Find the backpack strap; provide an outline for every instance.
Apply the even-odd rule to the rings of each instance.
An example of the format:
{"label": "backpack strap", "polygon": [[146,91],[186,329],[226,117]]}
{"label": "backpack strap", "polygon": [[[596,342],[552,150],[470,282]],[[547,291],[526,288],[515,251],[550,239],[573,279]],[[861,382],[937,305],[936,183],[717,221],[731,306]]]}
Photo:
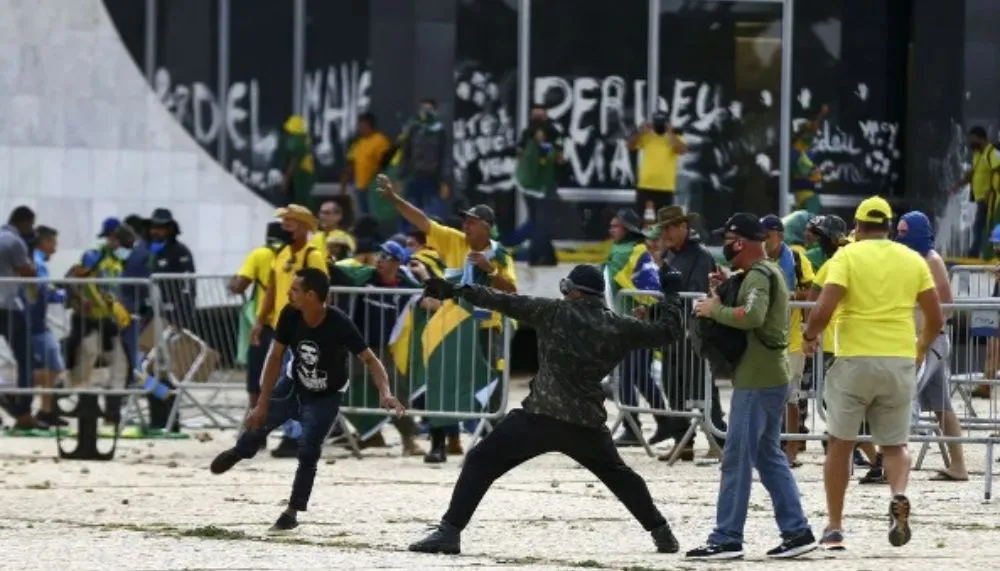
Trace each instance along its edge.
{"label": "backpack strap", "polygon": [[[769,300],[768,313],[773,307],[777,297],[773,293],[778,289],[777,282],[777,275],[771,268],[765,265],[759,265],[752,268],[750,271],[757,271],[763,274],[768,278],[769,286]],[[752,330],[754,334],[761,343],[767,348],[773,350],[787,349],[788,343],[772,344],[763,339],[759,332],[759,328]]]}
{"label": "backpack strap", "polygon": [[795,283],[797,288],[801,286],[803,275],[801,256],[801,253],[795,250],[790,248],[793,256],[793,261],[795,277]]}

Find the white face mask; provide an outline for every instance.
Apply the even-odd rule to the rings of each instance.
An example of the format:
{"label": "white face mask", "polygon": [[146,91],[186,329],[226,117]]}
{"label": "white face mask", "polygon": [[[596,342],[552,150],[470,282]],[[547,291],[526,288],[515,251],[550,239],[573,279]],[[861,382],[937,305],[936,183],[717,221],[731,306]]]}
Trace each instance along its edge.
{"label": "white face mask", "polygon": [[126,260],[129,256],[131,252],[131,249],[123,247],[119,247],[115,249],[114,254],[116,258],[122,261]]}

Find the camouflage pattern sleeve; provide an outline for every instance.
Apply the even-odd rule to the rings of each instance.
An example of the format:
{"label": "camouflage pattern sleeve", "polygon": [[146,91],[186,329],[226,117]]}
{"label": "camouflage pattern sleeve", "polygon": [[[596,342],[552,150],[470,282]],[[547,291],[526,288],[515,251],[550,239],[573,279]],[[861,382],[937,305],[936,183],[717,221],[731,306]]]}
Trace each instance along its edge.
{"label": "camouflage pattern sleeve", "polygon": [[664,299],[651,308],[649,322],[627,317],[628,323],[626,334],[630,344],[637,347],[650,348],[659,348],[672,343],[682,337],[683,322],[682,303],[679,299]]}
{"label": "camouflage pattern sleeve", "polygon": [[511,318],[537,328],[543,324],[558,304],[559,300],[504,293],[490,288],[474,285],[468,285],[455,289],[456,296],[471,303],[476,306],[499,312]]}

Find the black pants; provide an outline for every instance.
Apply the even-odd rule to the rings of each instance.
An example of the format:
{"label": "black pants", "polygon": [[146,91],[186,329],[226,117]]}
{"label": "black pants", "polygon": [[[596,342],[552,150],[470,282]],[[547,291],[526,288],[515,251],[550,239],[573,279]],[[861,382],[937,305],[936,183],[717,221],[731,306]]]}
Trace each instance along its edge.
{"label": "black pants", "polygon": [[644,214],[647,202],[652,202],[654,213],[661,208],[675,204],[675,192],[658,191],[652,190],[646,190],[640,188],[636,190],[636,211],[641,218]]}
{"label": "black pants", "polygon": [[[0,334],[7,342],[15,360],[16,368],[16,382],[18,388],[33,388],[32,365],[32,351],[29,342],[30,333],[24,313],[20,311],[11,309],[0,309]],[[10,405],[10,413],[17,416],[30,414],[33,396],[25,394],[26,395],[3,396],[4,402]]]}
{"label": "black pants", "polygon": [[529,413],[521,409],[515,409],[508,414],[487,437],[469,451],[454,490],[449,508],[442,520],[463,530],[494,480],[526,461],[549,452],[560,452],[570,457],[599,478],[615,495],[646,530],[652,530],[667,522],[654,504],[645,481],[623,462],[606,427],[592,428],[572,424],[547,416]]}

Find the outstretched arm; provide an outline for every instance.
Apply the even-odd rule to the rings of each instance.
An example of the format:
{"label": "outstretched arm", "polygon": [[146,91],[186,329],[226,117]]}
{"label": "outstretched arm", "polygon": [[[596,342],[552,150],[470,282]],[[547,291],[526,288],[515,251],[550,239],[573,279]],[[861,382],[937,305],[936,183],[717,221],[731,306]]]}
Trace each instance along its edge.
{"label": "outstretched arm", "polygon": [[497,311],[516,320],[534,326],[541,325],[559,302],[559,300],[506,293],[476,285],[469,285],[455,289],[455,296],[469,302],[478,307]]}
{"label": "outstretched arm", "polygon": [[651,308],[651,321],[644,321],[630,317],[625,317],[626,325],[625,336],[628,340],[630,345],[637,348],[659,348],[672,343],[682,336],[682,325],[683,321],[682,310],[683,302],[679,298],[675,299],[664,299]]}

